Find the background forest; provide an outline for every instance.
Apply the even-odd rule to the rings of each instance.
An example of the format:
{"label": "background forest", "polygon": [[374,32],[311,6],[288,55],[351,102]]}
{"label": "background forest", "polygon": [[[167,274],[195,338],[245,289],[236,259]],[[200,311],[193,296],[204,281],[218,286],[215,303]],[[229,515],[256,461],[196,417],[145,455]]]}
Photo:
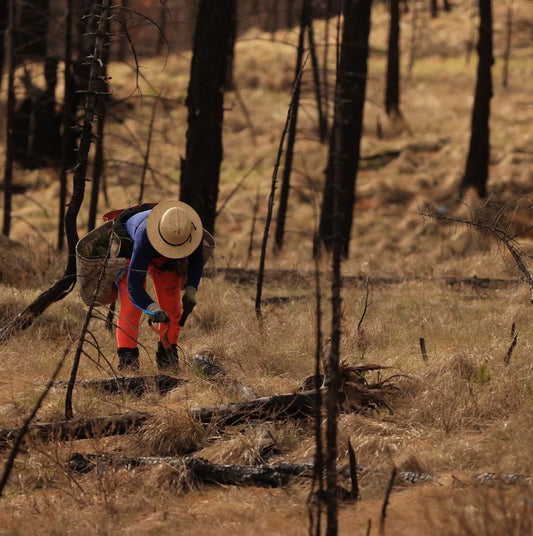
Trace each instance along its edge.
{"label": "background forest", "polygon": [[[533,414],[531,298],[532,162],[533,1],[527,0],[254,1],[250,0],[17,0],[0,5],[0,155],[3,199],[0,244],[0,534],[420,534],[530,535],[533,531],[532,456]],[[75,244],[111,209],[179,197],[195,207],[218,244],[199,287],[198,302],[180,337],[181,372],[176,377],[159,377],[154,358],[157,338],[145,322],[141,325],[141,373],[134,382],[118,377],[112,306],[88,307],[81,301],[76,284]]]}

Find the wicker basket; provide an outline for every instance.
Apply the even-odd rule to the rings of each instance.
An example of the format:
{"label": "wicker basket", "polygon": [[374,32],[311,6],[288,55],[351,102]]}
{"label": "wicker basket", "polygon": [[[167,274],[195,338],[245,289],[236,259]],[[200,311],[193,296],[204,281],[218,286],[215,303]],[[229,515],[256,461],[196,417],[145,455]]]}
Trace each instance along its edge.
{"label": "wicker basket", "polygon": [[[116,257],[120,247],[120,240],[113,232],[113,220],[102,225],[85,235],[76,245],[77,279],[80,296],[86,305],[90,305],[94,301],[94,306],[108,305],[116,300],[118,291],[116,283],[121,277],[128,262],[126,258]],[[105,259],[109,249],[109,259]]]}

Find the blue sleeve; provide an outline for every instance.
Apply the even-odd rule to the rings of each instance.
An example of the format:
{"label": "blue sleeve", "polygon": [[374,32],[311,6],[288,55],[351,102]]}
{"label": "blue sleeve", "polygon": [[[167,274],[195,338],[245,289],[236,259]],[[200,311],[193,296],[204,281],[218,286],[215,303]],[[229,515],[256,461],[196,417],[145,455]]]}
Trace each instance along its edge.
{"label": "blue sleeve", "polygon": [[129,267],[127,283],[129,296],[133,303],[140,308],[145,309],[154,301],[144,288],[149,264],[151,260],[155,255],[155,251],[148,240],[146,229],[144,228],[137,231],[133,240],[133,251]]}
{"label": "blue sleeve", "polygon": [[203,246],[201,242],[198,247],[188,258],[188,267],[187,282],[187,286],[192,286],[197,289],[203,273],[204,257],[203,250]]}

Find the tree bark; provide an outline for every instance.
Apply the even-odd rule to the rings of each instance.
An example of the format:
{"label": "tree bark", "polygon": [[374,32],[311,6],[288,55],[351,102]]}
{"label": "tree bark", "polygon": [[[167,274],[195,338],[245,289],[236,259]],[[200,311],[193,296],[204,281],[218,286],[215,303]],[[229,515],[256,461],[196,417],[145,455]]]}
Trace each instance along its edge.
{"label": "tree bark", "polygon": [[[144,424],[149,417],[147,413],[137,412],[92,418],[80,418],[69,420],[61,420],[51,423],[43,423],[31,424],[28,428],[27,437],[42,441],[68,441],[127,434]],[[6,449],[18,435],[19,428],[0,430],[0,451]]]}
{"label": "tree bark", "polygon": [[134,468],[162,464],[172,467],[186,469],[194,479],[204,483],[213,484],[242,486],[247,485],[263,487],[275,487],[286,486],[294,477],[308,477],[312,474],[313,464],[282,463],[274,465],[256,465],[216,464],[202,458],[188,456],[176,458],[170,457],[132,457],[91,454],[83,455],[75,452],[70,459],[69,466],[72,470],[83,473],[87,473],[97,467],[101,468],[105,466]]}
{"label": "tree bark", "polygon": [[17,17],[16,0],[11,0],[9,12],[9,39],[8,54],[9,60],[8,83],[6,113],[6,150],[4,168],[4,178],[3,185],[4,189],[3,226],[2,232],[5,236],[9,236],[11,228],[11,211],[12,191],[14,151],[13,137],[16,101],[14,83],[15,83],[14,76],[16,64],[16,55],[15,48],[17,36],[16,26]]}
{"label": "tree bark", "polygon": [[385,102],[385,107],[387,115],[394,120],[395,119],[401,118],[400,105],[400,19],[399,0],[390,0],[390,25],[388,46],[387,67]]}
{"label": "tree bark", "polygon": [[362,134],[363,115],[366,89],[367,64],[369,49],[368,40],[370,28],[370,10],[371,2],[367,0],[348,0],[345,4],[344,24],[335,96],[335,113],[333,131],[330,144],[319,230],[319,240],[330,251],[333,246],[333,222],[335,189],[334,182],[335,159],[337,158],[340,181],[338,188],[339,208],[341,223],[342,253],[344,257],[348,257],[355,196],[355,189],[360,153],[360,142]]}
{"label": "tree bark", "polygon": [[58,215],[58,232],[57,247],[58,251],[62,251],[64,247],[65,227],[65,209],[67,194],[67,179],[68,171],[72,158],[72,151],[71,151],[73,135],[72,127],[74,127],[76,122],[75,118],[76,112],[76,101],[73,97],[72,47],[72,0],[67,0],[66,4],[65,23],[64,66],[64,83],[62,116],[61,164],[59,179],[60,185]]}
{"label": "tree bark", "polygon": [[477,70],[477,78],[471,124],[471,133],[469,149],[465,173],[460,186],[462,193],[471,187],[475,188],[481,197],[485,197],[487,192],[490,152],[490,129],[489,125],[490,115],[490,102],[493,94],[491,69],[494,62],[492,38],[492,13],[491,0],[479,0],[480,21],[478,47],[477,47],[479,58]]}
{"label": "tree bark", "polygon": [[180,199],[192,206],[198,213],[206,230],[214,234],[214,226],[219,187],[220,165],[223,157],[222,138],[224,87],[226,80],[229,54],[234,45],[236,29],[234,29],[236,4],[235,0],[201,0],[196,25],[193,55],[187,101],[188,119],[186,158],[182,163]]}
{"label": "tree bark", "polygon": [[[0,3],[0,75],[3,74],[4,59],[5,53],[5,40],[6,30],[9,24],[9,9],[10,1],[8,0]],[[0,89],[1,91],[2,80],[2,76],[0,76]]]}
{"label": "tree bark", "polygon": [[[92,136],[92,126],[94,121],[97,99],[100,95],[99,91],[102,73],[102,64],[103,35],[97,35],[92,56],[88,58],[91,68],[84,113],[83,125],[73,180],[73,190],[65,217],[65,224],[68,247],[68,257],[64,275],[51,287],[40,295],[23,311],[17,315],[9,322],[0,328],[0,342],[4,342],[19,330],[27,329],[49,306],[65,297],[74,288],[76,281],[76,254],[75,249],[78,241],[77,218],[83,199],[85,191],[85,182],[88,164],[88,159]],[[110,0],[104,0],[102,13],[95,11],[91,20],[96,21],[98,15],[104,15],[108,13]],[[95,24],[89,33],[94,35],[96,30]],[[94,4],[94,10],[100,9],[100,5]]]}
{"label": "tree bark", "polygon": [[291,176],[297,127],[298,112],[301,89],[301,74],[303,62],[304,46],[305,34],[309,19],[310,0],[304,0],[300,17],[300,28],[293,88],[292,113],[290,119],[287,137],[287,144],[285,152],[285,163],[282,177],[275,233],[274,251],[280,251],[283,245],[286,217],[290,187],[290,180]]}
{"label": "tree bark", "polygon": [[[96,390],[111,394],[115,394],[128,393],[137,396],[142,396],[148,391],[152,389],[156,390],[162,395],[166,394],[173,389],[188,382],[187,380],[179,379],[163,374],[152,376],[133,376],[110,378],[100,378],[88,380],[77,381],[75,385],[83,388]],[[54,387],[66,387],[68,382],[63,381],[54,383]]]}
{"label": "tree bark", "polygon": [[506,23],[506,31],[505,46],[503,56],[502,85],[504,89],[508,87],[509,67],[511,47],[512,34],[513,18],[513,0],[508,0]]}
{"label": "tree bark", "polygon": [[319,138],[322,143],[326,142],[327,134],[327,118],[323,110],[322,101],[323,101],[322,96],[318,58],[313,25],[314,18],[313,13],[313,5],[311,1],[309,8],[309,14],[307,27],[311,59],[312,63],[312,69],[318,118],[319,132]]}

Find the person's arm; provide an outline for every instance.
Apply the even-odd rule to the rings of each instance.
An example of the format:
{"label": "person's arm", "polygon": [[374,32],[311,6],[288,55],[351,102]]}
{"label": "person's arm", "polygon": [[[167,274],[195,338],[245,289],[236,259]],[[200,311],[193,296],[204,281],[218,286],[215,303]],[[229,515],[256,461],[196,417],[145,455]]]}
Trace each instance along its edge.
{"label": "person's arm", "polygon": [[133,251],[128,271],[128,277],[127,282],[129,297],[136,306],[145,310],[151,305],[154,301],[144,288],[149,264],[152,258],[155,254],[155,251],[149,242],[145,228],[138,230],[133,240]]}
{"label": "person's arm", "polygon": [[191,286],[197,289],[199,285],[201,278],[203,274],[204,258],[203,249],[203,245],[201,242],[198,247],[188,258],[188,267],[187,282],[187,286]]}

